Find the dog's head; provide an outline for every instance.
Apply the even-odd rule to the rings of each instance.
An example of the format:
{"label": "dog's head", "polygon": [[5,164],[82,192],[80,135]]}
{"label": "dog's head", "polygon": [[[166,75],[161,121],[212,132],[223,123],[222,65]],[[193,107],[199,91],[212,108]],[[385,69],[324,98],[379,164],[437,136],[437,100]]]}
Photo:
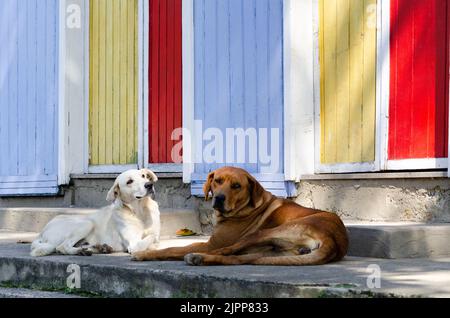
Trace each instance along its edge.
{"label": "dog's head", "polygon": [[158,180],[156,175],[150,170],[146,169],[140,170],[129,170],[119,175],[116,179],[113,186],[109,191],[106,198],[109,202],[113,202],[118,199],[125,203],[130,203],[136,200],[140,200],[147,197],[151,197],[153,199],[155,194],[154,183]]}
{"label": "dog's head", "polygon": [[209,174],[203,188],[206,200],[208,200],[210,192],[212,194],[213,200],[213,208],[217,211],[224,217],[228,217],[239,216],[239,212],[243,210],[246,206],[250,206],[255,207],[261,201],[265,191],[258,181],[246,171],[242,169],[233,167],[223,167]]}

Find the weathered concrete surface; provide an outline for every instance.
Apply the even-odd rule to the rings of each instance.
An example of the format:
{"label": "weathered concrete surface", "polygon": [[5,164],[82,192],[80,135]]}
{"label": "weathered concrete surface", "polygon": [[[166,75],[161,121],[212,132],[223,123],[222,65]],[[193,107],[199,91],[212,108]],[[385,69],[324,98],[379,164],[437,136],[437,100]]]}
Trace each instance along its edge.
{"label": "weathered concrete surface", "polygon": [[[15,231],[32,232],[40,232],[51,219],[58,215],[87,215],[98,210],[96,209],[74,208],[0,208],[0,229],[6,229]],[[198,233],[201,233],[201,226],[199,220],[198,212],[192,210],[170,209],[172,210],[161,209],[161,236],[172,235],[179,229],[184,228],[188,228]]]}
{"label": "weathered concrete surface", "polygon": [[420,224],[408,222],[392,223],[377,223],[373,224],[369,223],[357,224],[346,222],[350,242],[348,255],[357,256],[394,259],[399,258],[423,258],[450,257],[450,224]]}
{"label": "weathered concrete surface", "polygon": [[[68,207],[72,206],[81,207],[96,208],[101,207],[107,204],[106,199],[107,193],[111,187],[117,174],[107,174],[103,175],[93,175],[90,177],[76,177],[71,179],[71,184],[63,187],[60,195],[47,197],[45,196],[0,197],[0,207]],[[191,196],[190,193],[190,185],[183,183],[181,177],[163,177],[167,174],[159,174],[159,181],[155,184],[156,192],[156,198],[161,208],[189,209],[197,207],[202,200]]]}
{"label": "weathered concrete surface", "polygon": [[[194,267],[188,266],[183,262],[150,262],[138,263],[130,261],[129,256],[121,255],[100,255],[89,257],[61,256],[53,256],[41,258],[32,258],[28,256],[29,246],[13,244],[0,244],[0,282],[35,287],[60,289],[65,287],[67,276],[67,265],[76,264],[81,268],[81,291],[98,293],[104,296],[129,297],[224,297],[228,298],[241,297],[325,297],[329,296],[352,297],[386,297],[399,296],[450,297],[450,259],[416,260],[386,260],[348,257],[342,262],[320,266],[302,267],[244,266],[226,266]],[[374,273],[367,267],[377,265],[381,271],[381,288],[369,288],[367,282],[369,275]]]}
{"label": "weathered concrete surface", "polygon": [[60,292],[55,292],[35,290],[22,288],[0,288],[0,298],[83,298],[83,297],[71,294],[68,294]]}
{"label": "weathered concrete surface", "polygon": [[348,220],[378,221],[386,221],[390,222],[401,221],[428,222],[450,222],[450,180],[446,178],[430,179],[400,179],[346,180],[308,180],[298,183],[298,195],[295,201],[305,206],[333,212]]}

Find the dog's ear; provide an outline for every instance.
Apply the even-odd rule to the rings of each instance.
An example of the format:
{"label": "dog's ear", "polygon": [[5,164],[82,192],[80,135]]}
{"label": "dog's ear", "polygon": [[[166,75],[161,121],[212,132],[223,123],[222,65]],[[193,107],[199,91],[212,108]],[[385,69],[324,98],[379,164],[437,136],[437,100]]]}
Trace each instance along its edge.
{"label": "dog's ear", "polygon": [[155,182],[159,180],[158,179],[155,173],[152,171],[148,169],[143,169],[143,171],[151,181],[155,183]]}
{"label": "dog's ear", "polygon": [[120,193],[120,188],[117,182],[116,181],[109,191],[106,197],[106,199],[107,201],[112,203],[113,202],[117,199]]}
{"label": "dog's ear", "polygon": [[248,174],[247,176],[249,184],[250,196],[251,196],[250,200],[250,204],[255,208],[258,202],[262,197],[265,190],[262,186],[252,175]]}
{"label": "dog's ear", "polygon": [[214,179],[214,172],[210,172],[208,176],[206,181],[203,187],[203,189],[205,197],[205,201],[208,201],[209,197],[209,193],[211,192],[211,185]]}

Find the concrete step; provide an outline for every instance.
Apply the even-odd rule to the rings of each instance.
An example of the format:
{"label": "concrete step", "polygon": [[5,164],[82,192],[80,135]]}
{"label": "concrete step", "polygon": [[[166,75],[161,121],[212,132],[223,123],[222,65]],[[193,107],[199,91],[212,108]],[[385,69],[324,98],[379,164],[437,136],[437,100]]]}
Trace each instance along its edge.
{"label": "concrete step", "polygon": [[423,258],[450,257],[450,224],[446,223],[428,224],[407,222],[385,223],[368,223],[346,222],[350,243],[348,255],[353,256],[395,259],[404,258]]}
{"label": "concrete step", "polygon": [[[444,223],[430,224],[407,222],[385,223],[345,221],[349,233],[350,243],[348,255],[352,256],[382,258],[419,258],[450,257],[450,223]],[[45,225],[56,215],[69,215],[73,214],[84,215],[93,213],[96,209],[72,208],[0,208],[0,228],[18,232],[31,232],[31,237],[42,230]],[[192,210],[161,210],[162,236],[173,236],[179,228],[188,228],[200,234],[201,230],[198,213]],[[15,239],[8,233],[9,238]]]}
{"label": "concrete step", "polygon": [[[221,297],[225,298],[246,297],[410,297],[414,296],[435,297],[450,297],[450,258],[442,259],[413,259],[389,260],[351,257],[347,257],[341,262],[319,266],[306,266],[301,268],[294,266],[281,267],[267,266],[213,266],[199,267],[189,266],[182,262],[131,262],[128,254],[98,255],[89,257],[71,256],[51,256],[40,258],[29,257],[29,246],[16,244],[0,244],[0,284],[47,290],[65,290],[68,276],[68,266],[79,265],[81,292],[106,297]],[[374,268],[381,270],[379,286],[374,277]],[[175,246],[176,240],[169,245]]]}
{"label": "concrete step", "polygon": [[[0,208],[0,229],[4,229],[23,232],[40,232],[51,219],[58,215],[87,215],[96,211],[96,209],[76,208]],[[201,233],[201,227],[199,219],[198,212],[191,210],[178,209],[164,210],[161,210],[161,236],[171,236],[179,229],[184,228],[188,228],[198,233]]]}
{"label": "concrete step", "polygon": [[38,299],[45,298],[86,298],[84,297],[72,294],[60,292],[44,291],[31,289],[21,288],[4,288],[0,287],[0,299],[3,298],[40,298]]}

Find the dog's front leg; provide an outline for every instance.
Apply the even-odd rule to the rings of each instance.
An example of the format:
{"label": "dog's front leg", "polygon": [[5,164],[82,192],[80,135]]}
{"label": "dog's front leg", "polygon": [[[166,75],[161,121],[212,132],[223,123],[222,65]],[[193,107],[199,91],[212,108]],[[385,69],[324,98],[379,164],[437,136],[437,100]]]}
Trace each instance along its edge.
{"label": "dog's front leg", "polygon": [[128,248],[128,252],[131,254],[148,250],[152,248],[153,245],[153,249],[156,249],[156,245],[159,241],[154,234],[150,234],[143,239],[132,242],[130,242],[130,244]]}
{"label": "dog's front leg", "polygon": [[176,247],[159,250],[148,250],[141,252],[133,253],[132,260],[138,261],[165,260],[183,260],[185,255],[192,253],[205,253],[211,250],[209,243],[195,243],[188,246],[182,247]]}

